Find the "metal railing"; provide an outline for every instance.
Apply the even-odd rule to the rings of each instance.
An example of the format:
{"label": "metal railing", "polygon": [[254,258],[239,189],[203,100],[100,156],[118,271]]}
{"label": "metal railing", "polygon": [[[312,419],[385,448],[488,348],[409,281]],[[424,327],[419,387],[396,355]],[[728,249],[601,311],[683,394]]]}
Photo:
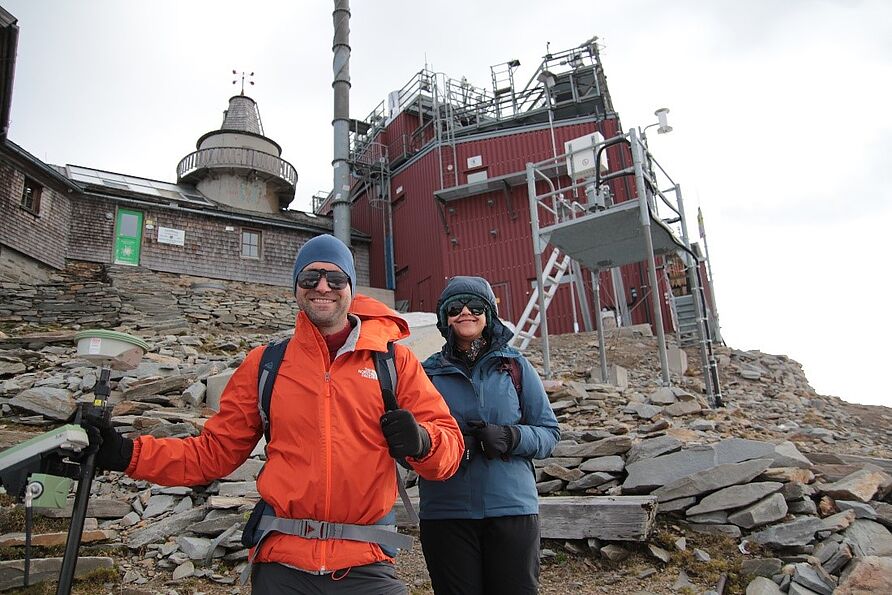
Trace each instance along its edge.
{"label": "metal railing", "polygon": [[228,167],[250,169],[269,174],[283,180],[293,187],[297,180],[297,173],[294,167],[286,161],[273,155],[255,149],[240,147],[215,147],[196,151],[183,158],[177,166],[177,173],[178,179],[182,179],[195,171],[206,168],[213,168]]}
{"label": "metal railing", "polygon": [[417,130],[410,132],[411,140],[402,142],[406,150],[403,154],[391,149],[390,158],[397,160],[412,154],[434,139],[442,140],[441,134],[424,135],[422,131],[432,124],[449,138],[520,116],[546,110],[568,103],[583,101],[602,96],[606,111],[612,111],[610,99],[602,85],[602,74],[596,38],[592,38],[581,45],[564,51],[547,54],[523,88],[514,88],[513,74],[510,89],[502,88],[494,74],[492,90],[471,85],[464,77],[457,79],[425,68],[415,73],[394,95],[395,105],[389,106],[387,100],[380,102],[363,121],[366,125],[361,133],[351,132],[350,145],[354,153],[363,154],[367,144],[374,142],[396,112],[415,106],[421,115]]}

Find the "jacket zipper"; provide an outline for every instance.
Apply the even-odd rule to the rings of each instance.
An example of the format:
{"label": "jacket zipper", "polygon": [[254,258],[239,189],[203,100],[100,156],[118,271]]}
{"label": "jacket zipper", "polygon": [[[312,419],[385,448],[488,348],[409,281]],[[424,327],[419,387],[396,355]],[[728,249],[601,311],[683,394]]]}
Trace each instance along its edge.
{"label": "jacket zipper", "polygon": [[[332,473],[331,464],[331,425],[330,421],[331,417],[331,405],[330,401],[331,397],[331,373],[328,369],[324,374],[325,391],[323,412],[324,418],[324,428],[327,438],[325,441],[326,480],[325,501],[325,518],[329,518],[330,514],[331,478]],[[320,540],[321,548],[321,571],[326,572],[326,540]]]}

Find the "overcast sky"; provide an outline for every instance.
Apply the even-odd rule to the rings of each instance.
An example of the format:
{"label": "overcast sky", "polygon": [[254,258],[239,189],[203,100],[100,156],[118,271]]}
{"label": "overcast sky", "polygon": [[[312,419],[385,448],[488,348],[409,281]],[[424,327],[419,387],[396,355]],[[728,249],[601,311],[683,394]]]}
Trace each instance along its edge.
{"label": "overcast sky", "polygon": [[[567,49],[598,35],[610,91],[625,128],[652,124],[656,107],[669,107],[672,134],[651,137],[651,149],[684,189],[689,212],[703,207],[724,339],[732,347],[788,355],[801,363],[817,391],[858,402],[890,405],[890,277],[887,239],[892,228],[892,125],[892,2],[885,0],[631,0],[604,2],[459,0],[450,3],[354,0],[351,7],[351,117],[362,118],[424,65],[483,87],[490,84],[489,66],[516,58],[522,62],[516,78],[526,81],[547,49]],[[10,138],[46,162],[79,165],[174,182],[176,166],[204,132],[219,128],[229,96],[239,93],[230,71],[255,71],[256,86],[245,92],[257,99],[266,134],[278,143],[299,174],[295,207],[307,209],[312,193],[331,188],[331,2],[214,1],[0,0],[19,20],[20,34]]]}

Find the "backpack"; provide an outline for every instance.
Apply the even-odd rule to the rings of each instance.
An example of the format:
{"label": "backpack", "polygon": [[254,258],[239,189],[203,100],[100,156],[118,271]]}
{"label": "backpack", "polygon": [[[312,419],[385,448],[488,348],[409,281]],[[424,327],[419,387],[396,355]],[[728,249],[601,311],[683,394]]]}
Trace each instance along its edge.
{"label": "backpack", "polygon": [[[264,434],[268,444],[270,439],[270,422],[269,415],[272,389],[290,339],[290,337],[277,342],[271,342],[265,349],[261,358],[258,376],[258,402],[260,414],[264,428]],[[393,342],[387,342],[387,352],[374,352],[374,362],[384,404],[385,411],[391,411],[399,408],[395,395],[397,383],[397,375],[394,361],[395,355],[395,350]]]}
{"label": "backpack", "polygon": [[522,383],[522,379],[523,375],[521,366],[517,358],[502,357],[500,365],[498,369],[509,374],[517,394],[521,407],[521,411],[523,410],[522,405],[522,392],[523,388]]}
{"label": "backpack", "polygon": [[[396,515],[393,509],[375,525],[356,525],[315,521],[311,519],[282,519],[275,516],[270,506],[261,500],[252,513],[243,532],[242,543],[247,547],[256,547],[269,531],[275,531],[320,539],[341,538],[377,543],[387,555],[394,557],[398,550],[411,548],[411,538],[396,532]],[[258,406],[264,429],[264,435],[268,445],[270,440],[270,406],[273,387],[290,338],[268,344],[261,357],[258,378]],[[395,350],[393,342],[387,342],[387,352],[374,352],[374,361],[385,409],[389,411],[399,408],[395,395],[397,380],[395,361]],[[398,464],[395,464],[398,490],[410,523],[418,525],[419,519],[406,491],[405,481]],[[378,528],[382,525],[391,526],[392,529]],[[407,467],[408,463],[397,461]]]}

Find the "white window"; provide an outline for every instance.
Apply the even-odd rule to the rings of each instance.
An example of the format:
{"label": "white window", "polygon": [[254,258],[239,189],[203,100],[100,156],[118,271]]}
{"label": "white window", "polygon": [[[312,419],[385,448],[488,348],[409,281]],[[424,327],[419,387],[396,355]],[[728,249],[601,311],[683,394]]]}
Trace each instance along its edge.
{"label": "white window", "polygon": [[261,232],[257,230],[243,229],[241,237],[241,255],[243,258],[258,259],[260,258],[261,241]]}

